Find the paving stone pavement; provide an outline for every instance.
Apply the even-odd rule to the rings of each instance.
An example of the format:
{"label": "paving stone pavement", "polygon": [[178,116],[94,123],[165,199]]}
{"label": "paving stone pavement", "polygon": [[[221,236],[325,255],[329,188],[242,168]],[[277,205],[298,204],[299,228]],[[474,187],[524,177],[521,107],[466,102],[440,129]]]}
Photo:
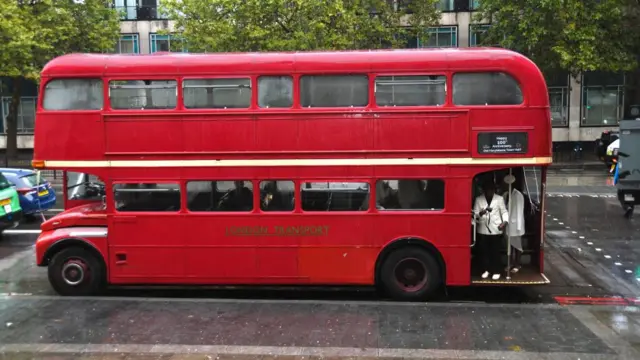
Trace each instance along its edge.
{"label": "paving stone pavement", "polygon": [[[610,328],[593,328],[596,317],[572,312],[558,305],[486,304],[410,304],[363,302],[249,300],[97,298],[23,297],[0,298],[0,353],[7,359],[173,359],[265,359],[390,358],[459,359],[577,359],[586,360],[637,359],[626,342],[607,341],[603,333],[615,334]],[[584,322],[580,317],[588,318],[592,323]]]}

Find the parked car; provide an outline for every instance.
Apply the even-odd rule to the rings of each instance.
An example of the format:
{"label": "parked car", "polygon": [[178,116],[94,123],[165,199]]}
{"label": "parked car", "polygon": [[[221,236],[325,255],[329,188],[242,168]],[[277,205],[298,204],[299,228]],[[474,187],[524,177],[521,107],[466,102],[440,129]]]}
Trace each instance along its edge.
{"label": "parked car", "polygon": [[38,179],[37,173],[34,170],[22,169],[1,168],[0,172],[15,188],[18,194],[20,206],[22,209],[25,219],[31,220],[35,219],[35,215],[40,212],[52,208],[56,202],[55,190],[51,187],[50,183],[43,178]]}
{"label": "parked car", "polygon": [[23,215],[21,207],[18,193],[9,180],[0,173],[0,232],[18,225]]}

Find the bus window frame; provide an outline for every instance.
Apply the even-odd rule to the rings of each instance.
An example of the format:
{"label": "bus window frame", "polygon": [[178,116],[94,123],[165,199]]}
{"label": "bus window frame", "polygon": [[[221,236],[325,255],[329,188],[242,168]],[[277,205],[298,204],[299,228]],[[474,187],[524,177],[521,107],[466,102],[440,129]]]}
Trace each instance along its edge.
{"label": "bus window frame", "polygon": [[[155,115],[175,115],[174,113],[178,111],[184,111],[184,105],[180,100],[183,96],[182,91],[181,80],[179,76],[170,74],[166,75],[142,75],[138,76],[134,75],[120,76],[113,76],[103,77],[104,81],[107,85],[105,95],[106,101],[104,108],[105,112],[112,114],[133,114],[140,115],[144,114]],[[169,81],[171,80],[176,81],[176,107],[169,109],[116,109],[112,108],[110,98],[110,83],[113,81],[146,81],[144,80]]]}
{"label": "bus window frame", "polygon": [[[254,111],[257,109],[256,105],[258,101],[254,101],[257,94],[257,76],[249,74],[243,75],[231,74],[233,75],[226,75],[222,74],[220,75],[204,75],[200,76],[194,75],[184,76],[179,78],[180,95],[178,99],[178,109],[186,113],[193,114],[205,113],[207,114],[220,112],[225,113],[244,113],[248,111]],[[210,80],[212,79],[249,79],[251,88],[251,97],[249,106],[244,108],[187,108],[184,104],[184,87],[185,89],[184,80]]]}
{"label": "bus window frame", "polygon": [[[295,109],[300,109],[300,101],[299,86],[298,82],[301,74],[292,72],[286,73],[280,71],[276,72],[268,72],[261,72],[255,73],[252,77],[252,81],[256,84],[253,87],[254,91],[252,101],[253,110],[261,112],[286,112]],[[289,107],[260,107],[259,104],[258,82],[260,77],[290,77],[292,80],[292,105]]]}
{"label": "bus window frame", "polygon": [[[375,178],[333,178],[327,179],[319,178],[304,178],[297,180],[297,192],[299,199],[294,208],[298,210],[297,213],[316,216],[319,215],[340,215],[344,214],[351,215],[363,215],[372,213],[372,198],[373,200],[373,206],[375,209],[375,198],[371,195],[374,195],[372,187],[372,181],[375,181]],[[313,182],[328,183],[367,183],[369,186],[369,198],[368,200],[369,206],[367,210],[330,211],[327,210],[323,211],[317,211],[303,210],[302,198],[303,184],[306,183],[315,183]]]}
{"label": "bus window frame", "polygon": [[[107,109],[108,95],[108,83],[102,74],[77,76],[73,74],[66,74],[66,75],[43,77],[42,82],[39,87],[39,91],[44,96],[38,96],[36,103],[36,114],[45,114],[54,113],[58,115],[71,114],[79,114],[83,113],[88,114],[101,114]],[[45,109],[43,105],[46,94],[46,87],[49,82],[56,80],[81,80],[84,79],[100,79],[103,83],[103,105],[101,109],[83,109],[73,110],[69,109],[63,110],[57,110]]]}
{"label": "bus window frame", "polygon": [[435,177],[435,176],[428,177],[422,176],[397,176],[392,179],[389,177],[381,177],[379,176],[373,179],[375,188],[377,189],[377,181],[402,180],[418,180],[422,181],[437,180],[444,182],[444,190],[443,197],[444,205],[442,209],[433,209],[435,210],[425,209],[379,209],[374,205],[377,201],[377,191],[372,198],[374,202],[373,212],[386,215],[389,214],[395,214],[391,216],[406,215],[420,215],[443,214],[447,212],[447,193],[448,189],[447,182],[448,176]]}
{"label": "bus window frame", "polygon": [[[530,108],[528,103],[529,101],[529,96],[527,87],[523,86],[524,82],[521,79],[511,72],[505,69],[495,68],[497,69],[489,68],[491,69],[473,70],[453,70],[450,72],[451,90],[451,107],[461,109],[461,108],[476,109],[502,109],[509,108],[513,109],[518,108]],[[502,104],[480,105],[455,105],[453,98],[454,87],[453,83],[455,74],[469,74],[471,73],[503,73],[508,75],[517,82],[522,94],[523,100],[520,104]]]}
{"label": "bus window frame", "polygon": [[[311,72],[297,73],[297,77],[294,80],[294,105],[296,105],[295,99],[297,95],[297,108],[309,112],[319,111],[326,112],[363,111],[375,108],[375,101],[373,97],[372,85],[372,81],[374,73],[367,71],[355,73],[336,71],[331,71],[329,72]],[[303,107],[301,104],[301,87],[300,85],[302,76],[352,76],[365,75],[367,78],[367,95],[368,103],[364,106],[318,107]],[[374,104],[371,103],[373,98]]]}
{"label": "bus window frame", "polygon": [[[182,179],[183,196],[181,196],[182,202],[182,213],[192,216],[247,216],[261,213],[259,204],[260,200],[260,192],[255,190],[257,185],[261,180],[256,180],[255,178],[241,179],[238,177],[229,178],[221,177],[217,179],[203,178],[199,177],[199,178]],[[188,199],[187,186],[189,182],[212,182],[212,181],[217,183],[223,181],[246,181],[251,182],[253,188],[252,189],[253,206],[251,211],[193,211],[188,208]],[[293,212],[286,212],[286,214],[290,214]],[[281,214],[279,211],[277,214]]]}
{"label": "bus window frame", "polygon": [[[183,180],[160,180],[129,179],[125,180],[114,180],[110,182],[109,187],[106,187],[106,191],[108,206],[112,206],[109,214],[119,216],[156,215],[173,215],[177,216],[185,213],[185,202],[183,198],[184,191],[186,191]],[[116,206],[116,191],[115,187],[120,184],[167,184],[178,185],[178,189],[180,192],[180,206],[178,211],[119,211]]]}
{"label": "bus window frame", "polygon": [[[374,89],[370,93],[370,104],[372,104],[372,108],[383,110],[397,109],[404,110],[427,109],[440,109],[453,106],[452,90],[453,73],[449,72],[444,72],[394,72],[370,73],[370,89]],[[376,81],[378,77],[384,77],[387,76],[445,76],[445,94],[444,103],[441,105],[428,105],[406,106],[378,106],[376,99]]]}

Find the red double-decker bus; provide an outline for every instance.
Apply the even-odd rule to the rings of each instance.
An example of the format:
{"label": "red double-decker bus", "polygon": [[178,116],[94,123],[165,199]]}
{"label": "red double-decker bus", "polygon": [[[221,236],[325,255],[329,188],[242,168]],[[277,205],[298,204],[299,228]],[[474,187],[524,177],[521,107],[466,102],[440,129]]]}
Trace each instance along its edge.
{"label": "red double-decker bus", "polygon": [[[37,110],[34,168],[66,170],[65,211],[42,224],[36,248],[38,266],[47,266],[52,287],[62,295],[94,294],[107,285],[375,285],[397,299],[427,299],[444,286],[547,284],[543,271],[545,169],[551,162],[551,124],[546,82],[535,64],[517,53],[501,49],[454,49],[446,50],[201,54],[109,55],[74,54],[56,58],[44,67]],[[481,277],[483,254],[479,252],[472,206],[481,182],[491,181],[500,193],[509,187],[501,181],[508,173],[516,178],[510,185],[524,195],[521,265],[519,273],[506,272],[497,280]],[[502,260],[506,266],[507,245],[501,246]]]}

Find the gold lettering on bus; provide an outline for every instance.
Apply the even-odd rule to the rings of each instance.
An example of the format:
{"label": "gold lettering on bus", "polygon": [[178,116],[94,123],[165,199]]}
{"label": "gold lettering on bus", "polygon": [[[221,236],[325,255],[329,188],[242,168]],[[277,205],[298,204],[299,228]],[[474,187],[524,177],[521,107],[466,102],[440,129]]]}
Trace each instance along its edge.
{"label": "gold lettering on bus", "polygon": [[228,236],[328,236],[329,226],[325,225],[301,225],[299,226],[269,226],[271,227],[263,226],[230,226],[225,228],[225,235]]}

